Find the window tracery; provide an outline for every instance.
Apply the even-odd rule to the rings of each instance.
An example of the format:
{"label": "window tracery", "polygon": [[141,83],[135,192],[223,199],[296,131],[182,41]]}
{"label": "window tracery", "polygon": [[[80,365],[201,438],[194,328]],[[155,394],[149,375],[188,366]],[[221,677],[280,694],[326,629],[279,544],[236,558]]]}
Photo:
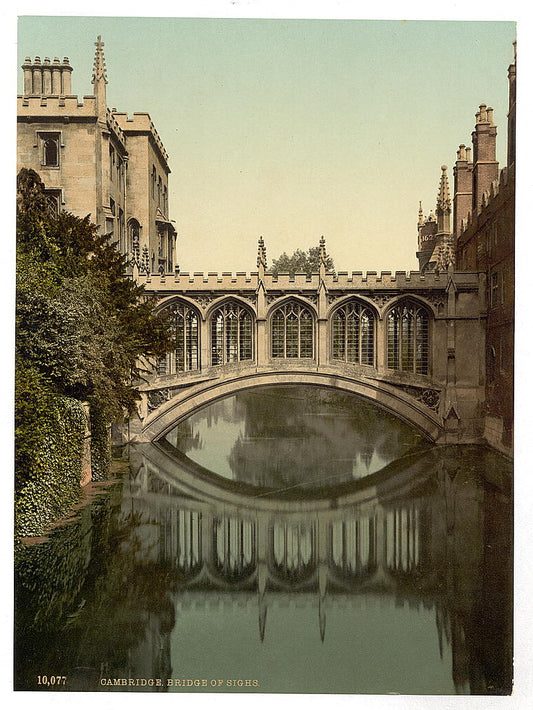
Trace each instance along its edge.
{"label": "window tracery", "polygon": [[429,355],[429,319],[427,311],[414,301],[405,300],[391,309],[387,316],[387,367],[391,369],[418,374],[428,375]]}
{"label": "window tracery", "polygon": [[211,365],[218,365],[253,359],[252,317],[250,312],[236,301],[228,301],[216,310],[211,317]]}
{"label": "window tracery", "polygon": [[288,301],[275,310],[271,319],[271,352],[273,358],[312,358],[314,354],[314,320],[310,309],[296,301]]}

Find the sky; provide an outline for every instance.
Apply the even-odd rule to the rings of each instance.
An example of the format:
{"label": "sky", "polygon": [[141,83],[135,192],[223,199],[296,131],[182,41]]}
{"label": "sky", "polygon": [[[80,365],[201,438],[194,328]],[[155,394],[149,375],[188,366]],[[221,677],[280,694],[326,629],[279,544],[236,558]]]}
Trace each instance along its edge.
{"label": "sky", "polygon": [[[492,106],[498,130],[498,157],[503,168],[506,157],[507,68],[513,59],[514,23],[503,21],[371,21],[320,19],[271,19],[21,16],[18,27],[18,67],[26,56],[68,56],[73,67],[72,92],[80,97],[92,94],[91,78],[96,36],[102,35],[108,76],[107,105],[124,112],[149,112],[167,150],[171,170],[169,190],[170,212],[178,233],[178,261],[182,271],[255,271],[258,236],[265,239],[269,263],[282,253],[317,245],[322,234],[338,271],[416,269],[417,226],[419,199],[426,215],[434,209],[442,164],[447,164],[451,184],[458,144],[469,145],[479,103]],[[22,92],[22,71],[18,69],[18,91]]]}

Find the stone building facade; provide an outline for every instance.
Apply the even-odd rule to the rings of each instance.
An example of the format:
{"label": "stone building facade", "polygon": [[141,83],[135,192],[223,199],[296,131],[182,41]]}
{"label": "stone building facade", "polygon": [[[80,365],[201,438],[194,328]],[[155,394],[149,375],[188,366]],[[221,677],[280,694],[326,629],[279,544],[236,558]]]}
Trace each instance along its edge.
{"label": "stone building facade", "polygon": [[107,76],[102,41],[97,37],[92,81],[94,93],[81,99],[72,93],[72,68],[66,56],[62,61],[27,57],[22,67],[24,74],[24,94],[18,97],[17,169],[28,168],[35,170],[45,184],[51,212],[66,210],[80,217],[90,216],[103,232],[110,234],[121,250],[141,272],[171,273],[175,265],[176,231],[169,217],[168,182],[170,171],[167,153],[148,113],[135,113],[130,117],[107,106],[106,95]]}
{"label": "stone building facade", "polygon": [[485,434],[488,442],[507,451],[512,447],[513,424],[514,346],[514,250],[515,228],[516,82],[516,56],[508,71],[509,90],[507,165],[501,172],[496,157],[496,141],[497,127],[493,124],[493,110],[482,104],[477,112],[475,128],[472,134],[472,161],[468,149],[460,144],[454,169],[454,239],[456,243],[457,265],[460,270],[483,272],[486,278],[486,378],[485,391],[487,412]]}
{"label": "stone building facade", "polygon": [[485,286],[485,309],[481,316],[486,323],[485,359],[486,365],[485,392],[485,438],[492,445],[508,453],[512,450],[513,429],[514,303],[515,168],[516,140],[516,55],[508,71],[509,89],[507,167],[500,170],[496,155],[497,127],[494,123],[494,110],[485,104],[480,104],[472,137],[472,147],[460,144],[453,170],[453,211],[446,172],[447,168],[443,166],[435,214],[424,217],[420,203],[418,226],[418,257],[421,273],[444,271],[450,266],[462,272],[477,272],[483,275]]}

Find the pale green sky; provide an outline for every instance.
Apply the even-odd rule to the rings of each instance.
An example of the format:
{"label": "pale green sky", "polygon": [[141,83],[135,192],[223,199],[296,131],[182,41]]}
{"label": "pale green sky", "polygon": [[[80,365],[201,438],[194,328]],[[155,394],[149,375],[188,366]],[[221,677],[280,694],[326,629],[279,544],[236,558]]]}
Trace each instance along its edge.
{"label": "pale green sky", "polygon": [[[434,209],[441,164],[448,164],[450,178],[458,144],[470,144],[475,113],[481,102],[493,107],[498,130],[500,163],[505,165],[507,69],[513,58],[514,22],[207,19],[80,17],[55,17],[22,17],[19,22],[19,66],[26,56],[69,56],[73,68],[73,94],[90,95],[95,36],[102,35],[108,73],[108,105],[127,112],[149,111],[170,156],[170,210],[178,231],[178,261],[183,271],[254,271],[258,236],[264,235],[269,261],[283,252],[315,245],[323,234],[338,270],[416,269],[416,225],[420,198],[425,214]],[[19,92],[23,74],[19,68]]]}

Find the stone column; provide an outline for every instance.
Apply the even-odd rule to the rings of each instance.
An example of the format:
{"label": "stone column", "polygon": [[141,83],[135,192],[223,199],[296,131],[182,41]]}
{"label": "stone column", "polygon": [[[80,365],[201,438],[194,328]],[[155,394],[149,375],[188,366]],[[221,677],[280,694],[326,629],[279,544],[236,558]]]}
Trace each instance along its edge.
{"label": "stone column", "polygon": [[43,75],[43,84],[42,91],[43,89],[43,94],[49,96],[52,92],[52,79],[50,61],[49,57],[44,58]]}
{"label": "stone column", "polygon": [[69,60],[66,56],[63,60],[62,71],[62,90],[63,95],[71,95],[71,76],[72,68],[69,64]]}
{"label": "stone column", "polygon": [[23,65],[22,66],[24,77],[24,86],[23,91],[25,96],[31,95],[33,92],[33,87],[32,70],[31,61],[30,57],[26,57]]}
{"label": "stone column", "polygon": [[319,317],[317,325],[317,363],[319,367],[327,365],[328,361],[328,319]]}
{"label": "stone column", "polygon": [[258,367],[264,367],[268,361],[268,341],[267,322],[265,318],[259,318],[258,316],[256,323],[257,323],[256,332],[256,362]]}
{"label": "stone column", "polygon": [[52,69],[52,91],[53,95],[59,96],[61,93],[61,72],[59,59],[56,57],[53,62]]}
{"label": "stone column", "polygon": [[33,80],[32,93],[39,95],[42,93],[42,83],[41,62],[40,57],[35,57],[35,60],[33,68]]}
{"label": "stone column", "polygon": [[257,309],[256,320],[257,324],[256,331],[256,361],[258,368],[267,364],[269,355],[268,348],[268,331],[266,317],[266,289],[264,283],[265,265],[258,258],[258,263],[259,271],[257,277],[258,281],[257,292]]}
{"label": "stone column", "polygon": [[211,366],[209,340],[209,322],[205,318],[201,318],[200,321],[200,370],[204,371]]}
{"label": "stone column", "polygon": [[377,317],[375,324],[375,340],[376,362],[376,367],[379,373],[384,374],[387,368],[387,344],[386,321],[386,317]]}

